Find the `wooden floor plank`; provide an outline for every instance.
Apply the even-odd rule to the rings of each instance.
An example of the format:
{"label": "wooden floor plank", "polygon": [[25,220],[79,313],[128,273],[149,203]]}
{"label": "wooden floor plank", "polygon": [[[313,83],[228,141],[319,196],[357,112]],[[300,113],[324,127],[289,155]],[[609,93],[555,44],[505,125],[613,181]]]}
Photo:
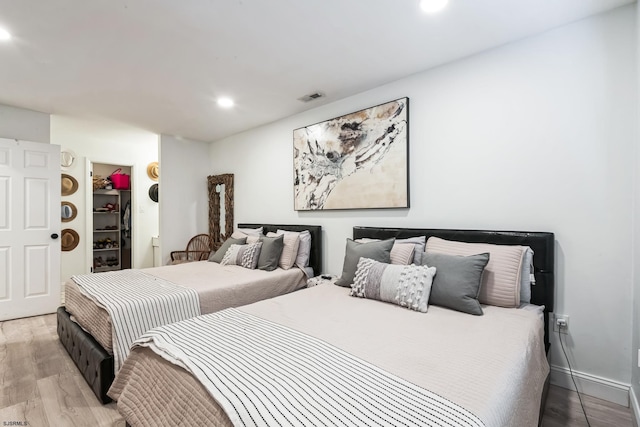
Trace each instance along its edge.
{"label": "wooden floor plank", "polygon": [[[579,401],[577,393],[560,387],[552,386],[550,389],[543,418],[543,427],[580,427],[588,425]],[[633,427],[633,418],[631,409],[583,394],[582,398],[591,427],[610,427],[614,426],[619,427]]]}
{"label": "wooden floor plank", "polygon": [[117,411],[116,403],[114,402],[104,405],[98,401],[82,376],[80,374],[73,376],[78,386],[86,400],[92,413],[100,426],[125,427],[125,421],[121,415]]}
{"label": "wooden floor plank", "polygon": [[50,425],[55,426],[80,426],[99,425],[90,409],[87,402],[74,379],[74,374],[60,374],[37,380],[38,389],[44,409]]}
{"label": "wooden floor plank", "polygon": [[18,404],[0,409],[0,420],[3,424],[10,425],[12,422],[26,424],[30,426],[49,426],[50,424],[46,417],[46,415],[40,399],[30,399],[30,400],[22,402]]}
{"label": "wooden floor plank", "polygon": [[11,406],[30,400],[37,399],[39,398],[37,388],[35,375],[27,375],[20,378],[8,380],[0,380],[0,408]]}

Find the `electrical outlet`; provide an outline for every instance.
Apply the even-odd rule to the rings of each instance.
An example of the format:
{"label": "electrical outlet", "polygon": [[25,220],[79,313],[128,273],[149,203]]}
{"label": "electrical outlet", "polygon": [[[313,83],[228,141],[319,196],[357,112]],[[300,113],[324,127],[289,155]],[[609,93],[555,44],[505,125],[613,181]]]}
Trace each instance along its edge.
{"label": "electrical outlet", "polygon": [[[564,334],[568,334],[569,324],[569,316],[567,315],[560,315],[556,314],[554,319],[553,328],[554,332],[558,332],[559,331]],[[559,326],[564,323],[564,326]]]}

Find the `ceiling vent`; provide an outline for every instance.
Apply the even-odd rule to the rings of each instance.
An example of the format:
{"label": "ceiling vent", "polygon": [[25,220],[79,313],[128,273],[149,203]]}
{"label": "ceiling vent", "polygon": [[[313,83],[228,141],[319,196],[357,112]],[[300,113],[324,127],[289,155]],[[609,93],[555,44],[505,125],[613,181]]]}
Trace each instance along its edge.
{"label": "ceiling vent", "polygon": [[325,96],[323,93],[319,92],[315,92],[304,96],[300,98],[298,98],[298,100],[306,103],[317,99]]}

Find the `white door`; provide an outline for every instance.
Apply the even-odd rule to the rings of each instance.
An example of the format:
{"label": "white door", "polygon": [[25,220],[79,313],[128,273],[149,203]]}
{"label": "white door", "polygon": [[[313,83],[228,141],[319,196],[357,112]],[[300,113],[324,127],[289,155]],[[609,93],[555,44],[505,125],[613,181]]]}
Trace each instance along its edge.
{"label": "white door", "polygon": [[60,147],[56,145],[12,140],[0,138],[0,321],[55,312],[60,303],[60,228],[61,220]]}

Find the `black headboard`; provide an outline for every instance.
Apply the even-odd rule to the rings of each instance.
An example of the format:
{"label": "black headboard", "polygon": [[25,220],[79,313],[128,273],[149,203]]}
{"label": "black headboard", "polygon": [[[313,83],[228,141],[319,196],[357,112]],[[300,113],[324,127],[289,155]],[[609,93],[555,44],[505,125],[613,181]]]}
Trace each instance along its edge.
{"label": "black headboard", "polygon": [[366,238],[364,237],[381,239],[390,238],[405,238],[424,235],[427,239],[432,236],[450,240],[474,243],[486,243],[508,245],[519,245],[531,247],[534,252],[534,264],[536,284],[531,289],[532,294],[531,303],[545,306],[545,344],[548,351],[549,345],[549,326],[548,313],[553,312],[554,306],[555,245],[554,233],[547,232],[501,231],[477,230],[428,229],[380,228],[355,226],[353,230],[353,239]]}
{"label": "black headboard", "polygon": [[279,229],[290,231],[301,231],[308,230],[311,235],[311,248],[309,262],[309,266],[313,268],[315,276],[322,272],[322,227],[315,225],[285,225],[263,224],[257,224],[239,223],[238,228],[254,228],[263,227],[263,233],[275,232]]}

